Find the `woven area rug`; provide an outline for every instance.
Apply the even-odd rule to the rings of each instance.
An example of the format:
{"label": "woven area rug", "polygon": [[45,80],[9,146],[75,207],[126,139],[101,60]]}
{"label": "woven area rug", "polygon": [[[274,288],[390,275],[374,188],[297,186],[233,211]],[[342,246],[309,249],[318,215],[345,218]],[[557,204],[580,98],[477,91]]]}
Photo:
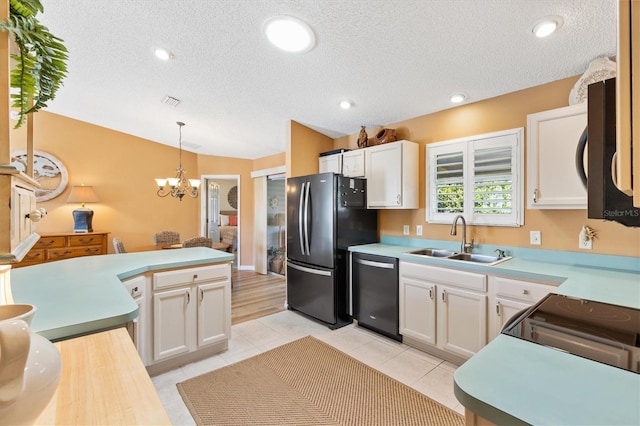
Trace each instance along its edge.
{"label": "woven area rug", "polygon": [[332,347],[312,337],[308,336],[253,357],[177,384],[178,390],[197,424],[204,425],[465,425],[463,416],[401,383]]}

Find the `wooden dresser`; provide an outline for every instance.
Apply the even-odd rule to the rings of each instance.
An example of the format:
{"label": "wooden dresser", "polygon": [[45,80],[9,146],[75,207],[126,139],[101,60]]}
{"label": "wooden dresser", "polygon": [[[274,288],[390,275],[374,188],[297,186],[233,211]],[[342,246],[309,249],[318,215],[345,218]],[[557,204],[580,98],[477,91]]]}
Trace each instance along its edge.
{"label": "wooden dresser", "polygon": [[89,233],[54,233],[42,234],[40,238],[32,248],[25,256],[21,262],[13,265],[14,268],[76,257],[107,254],[108,236],[109,232],[103,231],[97,231]]}

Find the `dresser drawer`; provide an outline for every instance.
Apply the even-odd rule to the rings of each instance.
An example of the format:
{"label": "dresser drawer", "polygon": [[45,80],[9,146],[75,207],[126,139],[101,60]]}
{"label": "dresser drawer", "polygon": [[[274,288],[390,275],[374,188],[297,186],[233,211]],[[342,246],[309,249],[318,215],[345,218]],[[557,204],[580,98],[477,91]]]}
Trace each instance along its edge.
{"label": "dresser drawer", "polygon": [[77,257],[84,256],[98,255],[102,253],[102,246],[93,246],[91,247],[63,248],[59,249],[51,249],[47,251],[47,260],[49,261],[58,260]]}
{"label": "dresser drawer", "polygon": [[33,248],[36,249],[54,248],[65,247],[66,245],[66,237],[62,236],[56,236],[52,237],[42,236],[36,243]]}
{"label": "dresser drawer", "polygon": [[104,241],[105,235],[75,235],[73,236],[69,236],[69,246],[72,247],[84,246],[97,245],[102,245]]}
{"label": "dresser drawer", "polygon": [[45,262],[46,258],[46,250],[41,250],[43,249],[37,250],[31,249],[25,256],[20,263],[20,266],[26,266]]}

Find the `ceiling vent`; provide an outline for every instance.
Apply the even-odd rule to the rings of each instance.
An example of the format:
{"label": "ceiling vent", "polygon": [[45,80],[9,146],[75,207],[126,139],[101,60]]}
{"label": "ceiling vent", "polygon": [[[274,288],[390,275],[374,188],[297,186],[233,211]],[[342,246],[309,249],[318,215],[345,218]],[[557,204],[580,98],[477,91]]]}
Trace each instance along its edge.
{"label": "ceiling vent", "polygon": [[162,103],[168,105],[168,106],[177,107],[181,102],[181,100],[171,96],[167,95],[162,99]]}

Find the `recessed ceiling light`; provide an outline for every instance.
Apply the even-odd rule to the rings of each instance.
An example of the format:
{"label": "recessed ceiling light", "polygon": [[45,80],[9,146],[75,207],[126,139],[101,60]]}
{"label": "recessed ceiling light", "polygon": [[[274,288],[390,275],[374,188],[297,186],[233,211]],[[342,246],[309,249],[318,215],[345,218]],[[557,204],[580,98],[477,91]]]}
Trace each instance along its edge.
{"label": "recessed ceiling light", "polygon": [[311,28],[306,23],[299,19],[289,16],[275,16],[267,20],[263,25],[263,30],[266,36],[271,43],[282,50],[293,53],[304,53],[312,49],[315,44],[315,36]]}
{"label": "recessed ceiling light", "polygon": [[467,95],[463,93],[453,93],[450,98],[450,101],[453,103],[460,103],[467,99]]}
{"label": "recessed ceiling light", "polygon": [[349,100],[342,100],[339,104],[342,109],[349,109],[353,106],[353,102]]}
{"label": "recessed ceiling light", "polygon": [[533,27],[532,32],[536,37],[541,38],[547,37],[556,31],[561,27],[563,23],[563,19],[559,16],[548,16],[536,22]]}
{"label": "recessed ceiling light", "polygon": [[162,48],[157,48],[153,51],[155,55],[158,59],[166,61],[174,58],[174,57],[173,53],[166,49]]}

